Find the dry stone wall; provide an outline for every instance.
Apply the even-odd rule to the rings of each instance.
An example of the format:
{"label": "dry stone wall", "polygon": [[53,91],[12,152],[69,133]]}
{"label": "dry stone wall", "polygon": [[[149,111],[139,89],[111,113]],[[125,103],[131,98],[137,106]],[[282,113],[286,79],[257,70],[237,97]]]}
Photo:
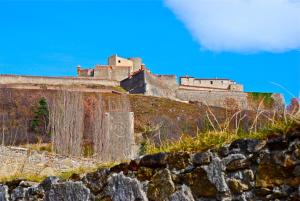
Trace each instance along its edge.
{"label": "dry stone wall", "polygon": [[300,199],[300,127],[298,126],[285,135],[275,135],[266,140],[243,139],[237,140],[219,149],[211,149],[204,152],[192,153],[181,152],[169,153],[159,153],[151,155],[146,155],[126,163],[122,163],[109,169],[101,168],[94,172],[83,175],[73,175],[69,181],[61,181],[55,177],[51,177],[39,184],[29,184],[25,182],[15,185],[8,183],[0,185],[0,195],[4,201],[11,200],[70,200],[74,201],[87,200],[120,201],[223,201],[248,201],[257,200],[296,201]]}

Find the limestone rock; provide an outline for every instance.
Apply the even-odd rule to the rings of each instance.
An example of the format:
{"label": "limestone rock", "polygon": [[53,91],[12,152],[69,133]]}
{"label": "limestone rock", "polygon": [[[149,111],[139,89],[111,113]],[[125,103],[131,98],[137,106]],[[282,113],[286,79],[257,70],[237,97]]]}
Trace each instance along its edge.
{"label": "limestone rock", "polygon": [[108,183],[105,191],[105,195],[109,197],[107,198],[113,201],[137,201],[135,200],[144,201],[148,201],[148,200],[141,184],[137,179],[134,179],[124,176],[122,172],[117,174],[116,173],[112,174],[108,179]]}
{"label": "limestone rock", "polygon": [[209,151],[205,152],[200,152],[193,155],[192,160],[193,164],[196,166],[201,165],[205,165],[210,163],[211,161],[212,155],[213,154]]}
{"label": "limestone rock", "polygon": [[217,196],[217,189],[215,185],[208,179],[207,173],[202,167],[198,167],[190,173],[184,174],[183,179],[183,183],[184,183],[191,188],[192,193],[195,199],[201,198],[202,197],[213,198]]}
{"label": "limestone rock", "polygon": [[156,168],[165,168],[167,164],[167,154],[165,153],[156,153],[158,154],[147,155],[141,158],[140,163],[139,163],[141,167]]}
{"label": "limestone rock", "polygon": [[171,174],[169,170],[168,169],[164,169],[159,171],[152,177],[152,179],[149,184],[147,194],[149,200],[158,201],[167,201],[169,197],[175,190],[175,186],[172,180]]}
{"label": "limestone rock", "polygon": [[249,168],[250,166],[250,162],[246,159],[242,159],[238,160],[235,160],[229,163],[226,167],[226,171],[233,171]]}
{"label": "limestone rock", "polygon": [[238,150],[241,153],[248,154],[257,152],[262,149],[265,145],[266,143],[265,141],[261,141],[256,139],[240,139],[231,143],[230,147],[228,148],[231,150],[236,149],[234,150]]}
{"label": "limestone rock", "polygon": [[99,194],[107,184],[107,180],[110,173],[111,172],[107,169],[106,169],[100,168],[102,169],[98,169],[96,172],[85,174],[87,175],[83,177],[82,181],[85,185],[86,186],[90,189],[93,194]]}
{"label": "limestone rock", "polygon": [[8,187],[5,185],[0,184],[0,201],[9,201]]}
{"label": "limestone rock", "polygon": [[188,153],[184,152],[181,152],[177,153],[169,153],[167,156],[167,161],[168,169],[173,170],[178,170],[185,169],[188,165],[192,164],[191,163],[190,155]]}
{"label": "limestone rock", "polygon": [[204,170],[207,172],[207,176],[211,183],[215,185],[217,190],[220,192],[228,192],[229,190],[228,186],[225,180],[225,175],[223,171],[224,170],[224,166],[222,161],[220,158],[216,157],[214,158],[213,158],[211,163],[207,166],[203,166]]}
{"label": "limestone rock", "polygon": [[45,193],[43,188],[38,185],[34,185],[34,186],[29,187],[26,192],[25,195],[25,200],[38,201],[39,201],[43,200],[44,196]]}
{"label": "limestone rock", "polygon": [[194,201],[194,200],[193,196],[189,187],[185,185],[182,185],[179,190],[178,190],[170,196],[170,197],[169,201]]}
{"label": "limestone rock", "polygon": [[257,171],[256,176],[256,186],[259,187],[265,187],[265,188],[283,184],[286,181],[287,177],[287,172],[279,166],[278,165],[270,164],[260,164]]}
{"label": "limestone rock", "polygon": [[151,179],[154,174],[154,170],[150,168],[142,167],[140,167],[137,172],[136,175],[137,179],[140,181],[142,181],[151,180]]}
{"label": "limestone rock", "polygon": [[28,189],[21,186],[19,186],[13,190],[11,194],[11,200],[14,201],[23,201],[23,200],[25,201],[25,195],[27,190]]}
{"label": "limestone rock", "polygon": [[57,184],[58,184],[60,180],[59,178],[54,176],[51,176],[47,178],[41,182],[39,186],[45,190],[45,191],[49,191],[51,189],[52,185]]}
{"label": "limestone rock", "polygon": [[50,190],[45,192],[45,201],[88,201],[90,197],[90,190],[83,185],[82,182],[73,182],[67,181],[69,182],[65,182],[56,184],[52,184]]}
{"label": "limestone rock", "polygon": [[233,193],[242,193],[242,192],[247,190],[249,189],[248,185],[247,185],[243,183],[239,180],[235,179],[231,179],[227,182],[229,186],[229,187]]}

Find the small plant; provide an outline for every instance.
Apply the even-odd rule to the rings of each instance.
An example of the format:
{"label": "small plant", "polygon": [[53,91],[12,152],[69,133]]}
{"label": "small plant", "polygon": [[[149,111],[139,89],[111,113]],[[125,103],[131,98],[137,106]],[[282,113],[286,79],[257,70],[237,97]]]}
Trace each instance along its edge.
{"label": "small plant", "polygon": [[41,98],[38,103],[37,109],[34,112],[35,115],[33,120],[31,122],[30,128],[35,132],[41,134],[46,134],[48,133],[49,117],[49,113],[48,106],[47,102],[45,98]]}

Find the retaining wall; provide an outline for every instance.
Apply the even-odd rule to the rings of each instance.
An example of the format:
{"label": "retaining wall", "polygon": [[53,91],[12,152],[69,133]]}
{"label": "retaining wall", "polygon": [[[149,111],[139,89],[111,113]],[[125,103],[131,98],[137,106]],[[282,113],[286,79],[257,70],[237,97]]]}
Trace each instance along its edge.
{"label": "retaining wall", "polygon": [[95,85],[114,86],[118,86],[121,84],[117,81],[109,80],[93,78],[85,77],[52,77],[32,76],[28,76],[8,75],[0,75],[0,84],[30,84],[51,85],[80,85]]}

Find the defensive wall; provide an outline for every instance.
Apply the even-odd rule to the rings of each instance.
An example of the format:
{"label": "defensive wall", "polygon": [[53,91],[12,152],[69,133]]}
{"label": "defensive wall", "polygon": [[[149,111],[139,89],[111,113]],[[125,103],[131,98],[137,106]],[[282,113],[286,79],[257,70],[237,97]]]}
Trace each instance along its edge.
{"label": "defensive wall", "polygon": [[80,85],[111,86],[120,86],[120,83],[117,81],[100,79],[89,77],[53,77],[35,76],[31,76],[11,75],[0,75],[0,84],[30,84],[35,85],[33,84],[44,85],[63,85],[67,86],[76,85]]}
{"label": "defensive wall", "polygon": [[[216,80],[221,87],[222,85],[221,81],[224,81],[223,84],[230,88],[228,89],[223,89],[219,88],[191,86],[192,85],[190,82],[190,86],[178,85],[177,82],[176,76],[155,75],[147,71],[140,71],[134,75],[122,81],[121,81],[120,85],[131,94],[143,94],[149,96],[163,97],[179,101],[192,102],[197,102],[202,103],[209,106],[220,107],[237,107],[240,109],[250,110],[257,109],[258,105],[257,100],[256,100],[254,105],[249,94],[252,93],[247,93],[242,91],[242,85],[238,85],[234,82],[229,80]],[[271,109],[280,110],[284,108],[284,98],[279,94],[273,94],[272,97],[273,101]],[[238,87],[233,89],[229,87]]]}
{"label": "defensive wall", "polygon": [[201,79],[185,76],[187,77],[180,77],[180,87],[185,88],[189,88],[195,90],[199,90],[221,91],[238,91],[242,92],[243,90],[243,85],[239,84],[238,85],[235,81],[228,79],[217,79],[219,78],[213,79]]}
{"label": "defensive wall", "polygon": [[130,93],[135,94],[142,94],[150,96],[163,97],[169,98],[172,99],[176,99],[176,93],[175,93],[178,87],[177,82],[176,76],[172,75],[156,75],[144,70],[137,73],[135,75],[128,78],[122,81],[120,85],[126,90]]}
{"label": "defensive wall", "polygon": [[182,89],[180,89],[176,91],[176,97],[181,100],[187,101],[198,102],[211,106],[222,107],[228,107],[228,102],[230,99],[234,101],[240,109],[249,109],[248,104],[247,93],[242,92],[238,92],[218,91],[197,91]]}

